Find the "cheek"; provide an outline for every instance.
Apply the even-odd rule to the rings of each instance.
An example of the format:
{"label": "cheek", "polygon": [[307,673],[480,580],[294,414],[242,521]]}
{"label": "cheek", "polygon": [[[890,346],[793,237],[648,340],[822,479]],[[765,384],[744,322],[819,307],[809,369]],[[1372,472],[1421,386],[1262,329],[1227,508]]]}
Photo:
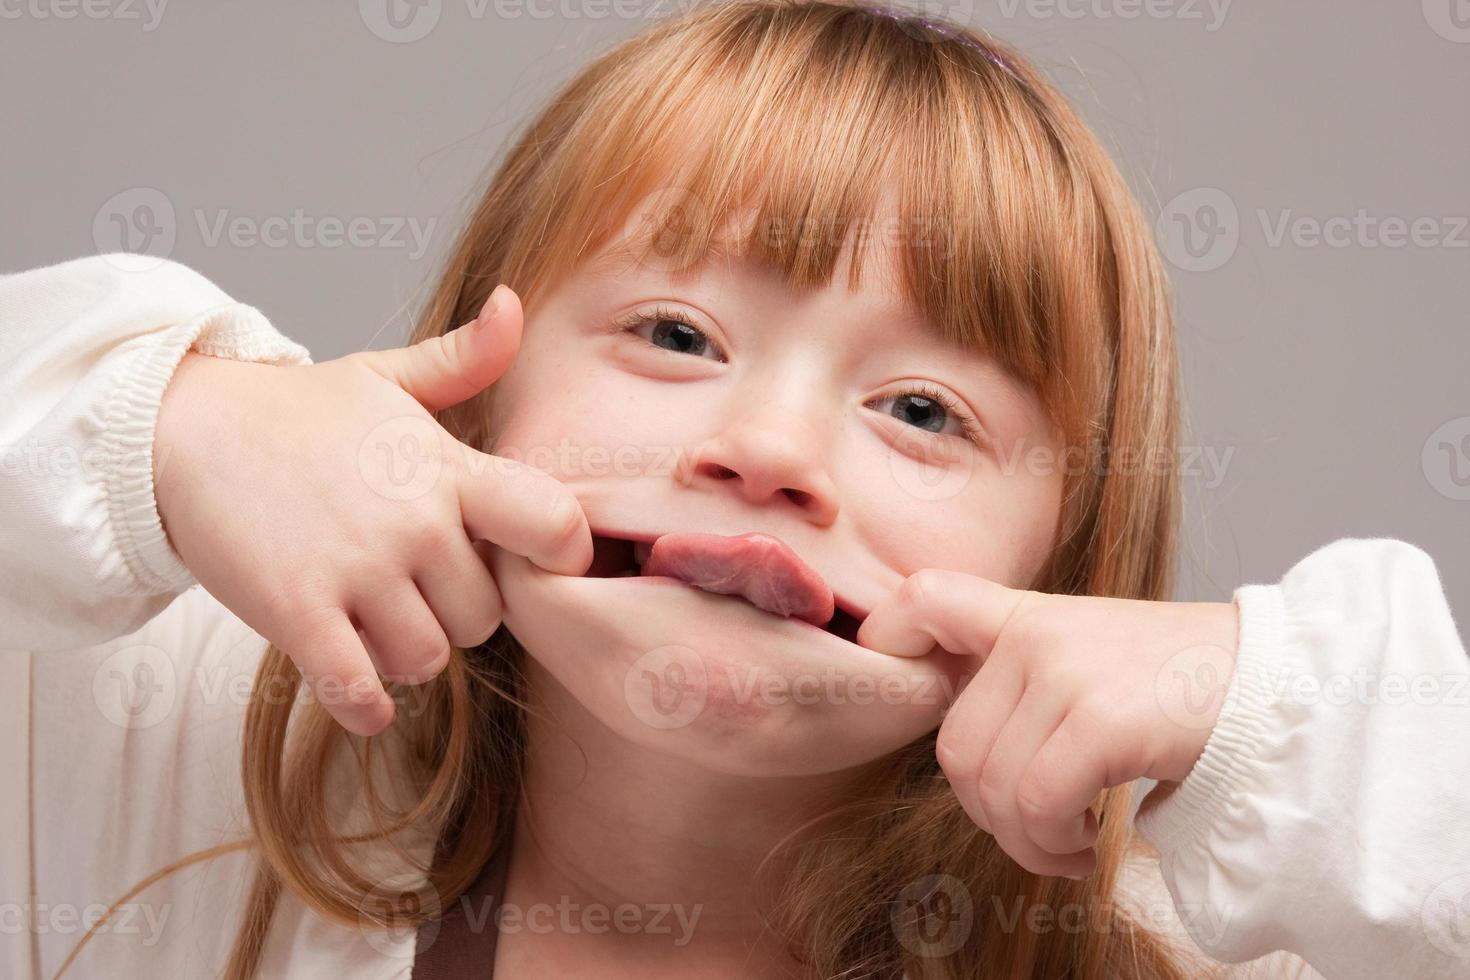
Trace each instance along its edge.
{"label": "cheek", "polygon": [[912,459],[899,458],[886,465],[871,466],[852,477],[863,489],[853,500],[865,539],[886,564],[906,575],[925,567],[941,567],[965,572],[1016,587],[1027,587],[1050,553],[1059,516],[1062,484],[1061,476],[1004,469],[992,459],[981,459],[968,466],[956,466],[943,471],[930,466],[928,474]]}
{"label": "cheek", "polygon": [[563,479],[605,473],[616,460],[621,473],[622,461],[641,459],[684,444],[690,411],[687,398],[670,389],[641,384],[605,365],[575,364],[560,360],[548,371],[511,371],[499,381],[493,408],[493,443],[487,451],[527,462]]}

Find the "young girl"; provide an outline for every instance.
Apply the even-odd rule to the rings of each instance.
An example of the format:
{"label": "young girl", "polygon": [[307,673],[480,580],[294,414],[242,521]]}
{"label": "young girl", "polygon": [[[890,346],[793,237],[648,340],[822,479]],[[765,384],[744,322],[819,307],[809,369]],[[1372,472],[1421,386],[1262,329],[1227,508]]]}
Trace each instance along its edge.
{"label": "young girl", "polygon": [[[1017,53],[973,33],[839,0],[741,0],[703,6],[614,47],[573,79],[517,141],[469,221],[409,347],[318,364],[257,312],[177,263],[116,254],[1,278],[0,654],[8,793],[0,848],[5,976],[448,977],[901,977],[1459,976],[1469,965],[1466,713],[1452,698],[1466,659],[1430,558],[1402,541],[1342,539],[1308,556],[1275,585],[1243,585],[1230,603],[1170,603],[1178,504],[1174,344],[1164,273],[1127,186],[1071,109]],[[1419,696],[1309,696],[1301,680],[1408,677]]]}

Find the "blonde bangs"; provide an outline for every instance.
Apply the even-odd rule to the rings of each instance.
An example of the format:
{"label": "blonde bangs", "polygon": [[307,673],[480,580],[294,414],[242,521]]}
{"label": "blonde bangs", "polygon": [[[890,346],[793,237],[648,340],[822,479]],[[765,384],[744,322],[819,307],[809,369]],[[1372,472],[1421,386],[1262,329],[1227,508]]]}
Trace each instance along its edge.
{"label": "blonde bangs", "polygon": [[1096,284],[1103,235],[1085,184],[1048,123],[1052,115],[1021,74],[1020,59],[988,39],[873,15],[854,3],[823,5],[771,0],[761,3],[720,4],[702,15],[668,22],[608,53],[589,72],[599,84],[564,94],[564,102],[585,95],[563,137],[543,146],[534,187],[527,189],[527,224],[542,231],[533,248],[507,255],[506,275],[529,298],[607,243],[678,272],[730,254],[749,257],[777,269],[795,290],[826,287],[849,240],[853,246],[847,276],[856,289],[868,248],[890,248],[901,297],[951,344],[992,355],[1012,374],[1036,388],[1058,424],[1075,433],[1083,403],[1066,410],[1059,379],[1077,380],[1065,352],[1095,346],[1094,338],[1066,338],[1107,318]]}

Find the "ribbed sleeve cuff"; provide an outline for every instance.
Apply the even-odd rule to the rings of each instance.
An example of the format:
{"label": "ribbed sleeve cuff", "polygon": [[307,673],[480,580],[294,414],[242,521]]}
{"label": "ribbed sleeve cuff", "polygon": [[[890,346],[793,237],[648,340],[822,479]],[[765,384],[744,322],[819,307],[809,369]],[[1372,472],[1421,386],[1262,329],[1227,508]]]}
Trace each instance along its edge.
{"label": "ribbed sleeve cuff", "polygon": [[1135,826],[1165,855],[1203,847],[1202,837],[1223,824],[1230,809],[1245,805],[1243,799],[1262,778],[1262,740],[1282,725],[1271,716],[1277,708],[1270,680],[1284,649],[1283,640],[1284,592],[1278,584],[1258,584],[1239,587],[1233,595],[1240,619],[1236,663],[1219,717],[1195,766],[1168,799],[1155,807],[1137,812]]}
{"label": "ribbed sleeve cuff", "polygon": [[258,310],[246,304],[232,304],[205,313],[170,329],[161,337],[153,335],[140,345],[129,368],[121,374],[116,389],[103,409],[101,446],[106,500],[119,552],[134,581],[126,592],[178,593],[196,582],[168,541],[159,513],[155,494],[153,444],[163,395],[185,353],[192,349],[213,356],[272,364],[310,364],[309,350],[280,334]]}

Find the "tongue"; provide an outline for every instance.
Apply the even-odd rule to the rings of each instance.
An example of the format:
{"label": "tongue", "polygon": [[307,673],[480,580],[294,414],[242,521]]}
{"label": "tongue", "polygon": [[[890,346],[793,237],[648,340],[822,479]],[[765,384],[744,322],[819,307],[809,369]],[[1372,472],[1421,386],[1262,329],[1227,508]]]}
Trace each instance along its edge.
{"label": "tongue", "polygon": [[835,609],[833,596],[821,575],[805,563],[779,538],[756,531],[734,536],[700,533],[668,533],[655,540],[641,574],[675,577],[706,591],[722,594],[737,594],[770,614],[798,617],[821,627],[833,618]]}

